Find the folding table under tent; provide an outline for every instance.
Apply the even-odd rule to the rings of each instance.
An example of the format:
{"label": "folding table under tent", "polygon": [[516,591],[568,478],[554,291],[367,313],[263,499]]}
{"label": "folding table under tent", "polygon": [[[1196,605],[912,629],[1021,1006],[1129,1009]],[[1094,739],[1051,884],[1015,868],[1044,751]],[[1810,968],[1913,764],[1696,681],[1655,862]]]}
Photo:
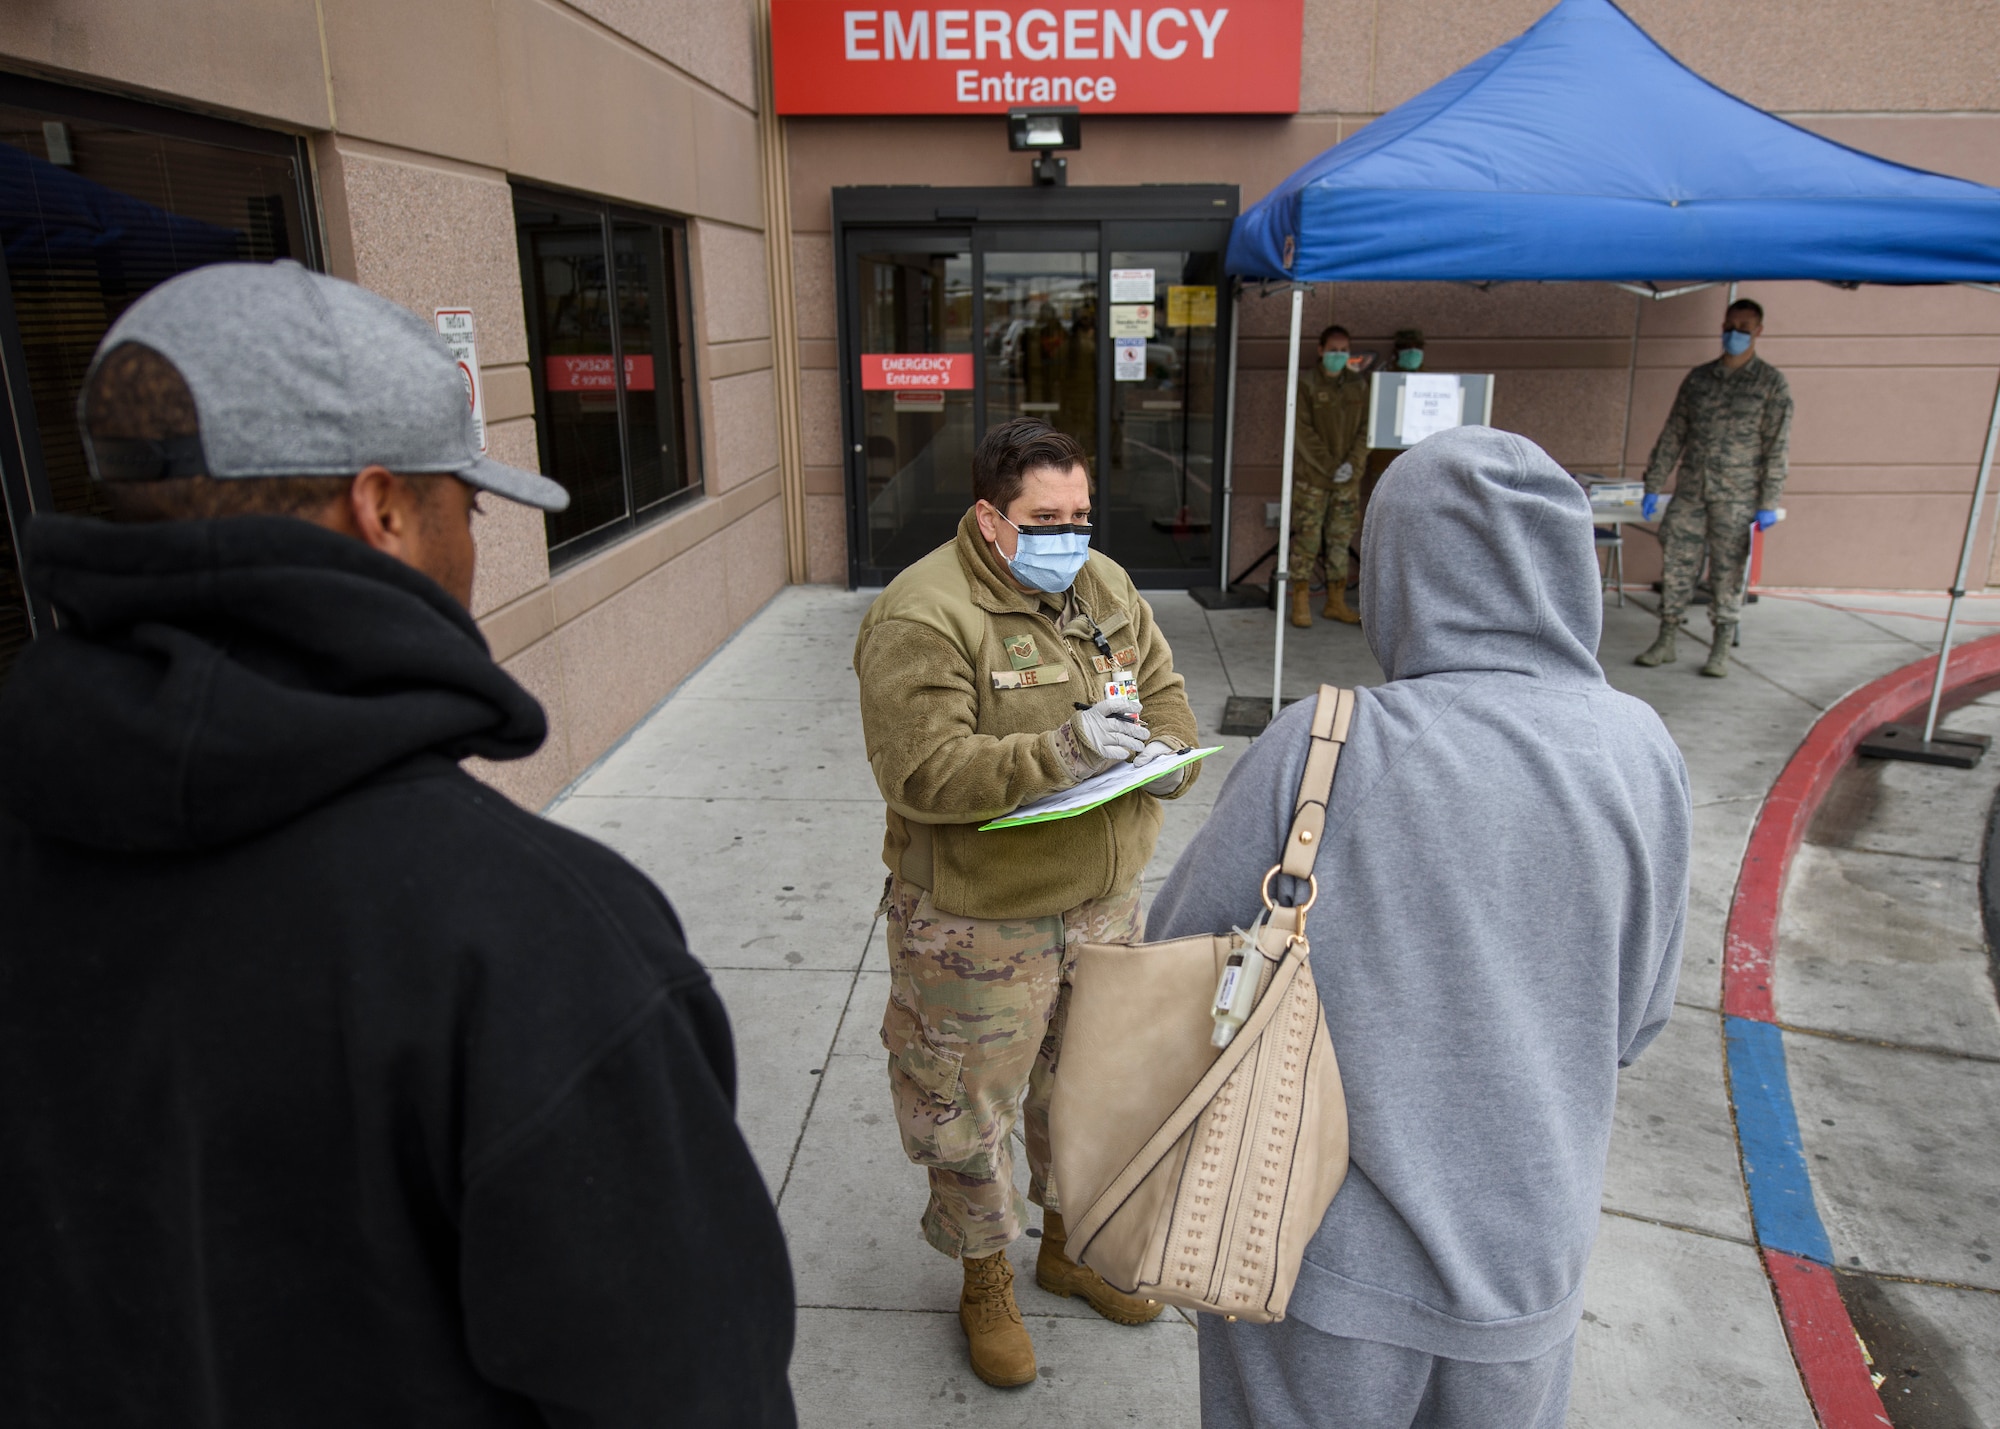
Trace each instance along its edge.
{"label": "folding table under tent", "polygon": [[[1609,0],[1561,0],[1530,29],[1394,109],[1299,169],[1235,221],[1225,265],[1230,275],[1292,285],[1291,338],[1286,399],[1272,717],[1280,705],[1302,299],[1305,286],[1320,281],[1606,281],[1648,297],[1666,297],[1740,279],[1817,280],[1843,285],[1961,283],[2000,293],[2000,189],[1900,165],[1822,138],[1731,96],[1680,64]],[[1942,646],[1948,653],[2000,427],[1997,387]],[[1930,738],[1944,681],[1943,654],[1924,738]]]}

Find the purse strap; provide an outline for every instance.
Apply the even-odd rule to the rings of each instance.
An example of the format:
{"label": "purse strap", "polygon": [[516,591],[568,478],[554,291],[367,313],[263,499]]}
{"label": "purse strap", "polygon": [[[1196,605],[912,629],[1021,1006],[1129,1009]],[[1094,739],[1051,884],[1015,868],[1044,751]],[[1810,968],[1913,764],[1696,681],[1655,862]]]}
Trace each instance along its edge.
{"label": "purse strap", "polygon": [[[1263,893],[1273,926],[1296,938],[1304,938],[1306,915],[1318,896],[1313,870],[1323,835],[1332,786],[1340,755],[1349,734],[1355,698],[1353,690],[1322,684],[1316,700],[1309,751],[1297,794],[1292,824],[1282,848],[1280,861],[1264,878]],[[1304,903],[1291,907],[1277,906],[1271,896],[1272,879],[1279,873],[1309,883],[1309,895]]]}

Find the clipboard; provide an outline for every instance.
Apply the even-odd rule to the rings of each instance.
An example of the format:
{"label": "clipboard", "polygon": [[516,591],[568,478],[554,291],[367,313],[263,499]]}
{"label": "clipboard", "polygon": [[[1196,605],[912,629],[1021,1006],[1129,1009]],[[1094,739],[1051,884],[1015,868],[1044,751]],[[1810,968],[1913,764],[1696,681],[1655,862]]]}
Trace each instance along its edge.
{"label": "clipboard", "polygon": [[1074,817],[1109,802],[1218,752],[1220,745],[1189,750],[1136,767],[1123,763],[1055,794],[1024,804],[1009,814],[980,825],[980,831],[1010,828]]}

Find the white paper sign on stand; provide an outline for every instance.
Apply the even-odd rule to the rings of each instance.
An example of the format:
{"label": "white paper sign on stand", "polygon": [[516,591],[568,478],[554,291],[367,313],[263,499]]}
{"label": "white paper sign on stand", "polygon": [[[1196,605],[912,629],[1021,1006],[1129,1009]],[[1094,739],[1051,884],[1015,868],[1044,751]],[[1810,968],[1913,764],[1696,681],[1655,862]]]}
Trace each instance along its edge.
{"label": "white paper sign on stand", "polygon": [[1432,435],[1462,425],[1462,390],[1459,376],[1442,374],[1411,374],[1405,379],[1400,436],[1406,446],[1414,445]]}
{"label": "white paper sign on stand", "polygon": [[478,449],[483,454],[488,451],[483,402],[483,384],[476,352],[474,316],[471,309],[440,309],[434,313],[437,330],[451,349],[465,381]]}

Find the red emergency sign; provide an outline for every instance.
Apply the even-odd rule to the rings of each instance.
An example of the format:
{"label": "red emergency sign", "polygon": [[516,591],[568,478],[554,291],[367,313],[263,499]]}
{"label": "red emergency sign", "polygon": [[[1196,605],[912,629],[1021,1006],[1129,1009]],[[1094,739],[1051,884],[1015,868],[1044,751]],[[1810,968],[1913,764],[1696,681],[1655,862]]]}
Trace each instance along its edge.
{"label": "red emergency sign", "polygon": [[862,388],[867,391],[970,390],[974,385],[972,354],[862,354],[861,359]]}
{"label": "red emergency sign", "polygon": [[[563,355],[547,357],[545,363],[547,390],[551,392],[610,392],[614,390],[614,359],[607,355]],[[624,364],[627,391],[651,391],[654,387],[653,357],[648,354],[637,354],[625,357]]]}
{"label": "red emergency sign", "polygon": [[1152,4],[1073,8],[1014,0],[979,8],[866,8],[855,0],[771,0],[775,111],[795,115],[1000,113],[1019,106],[1074,105],[1086,113],[1295,113],[1298,109],[1303,0],[1241,0],[1229,5],[1191,6]]}

